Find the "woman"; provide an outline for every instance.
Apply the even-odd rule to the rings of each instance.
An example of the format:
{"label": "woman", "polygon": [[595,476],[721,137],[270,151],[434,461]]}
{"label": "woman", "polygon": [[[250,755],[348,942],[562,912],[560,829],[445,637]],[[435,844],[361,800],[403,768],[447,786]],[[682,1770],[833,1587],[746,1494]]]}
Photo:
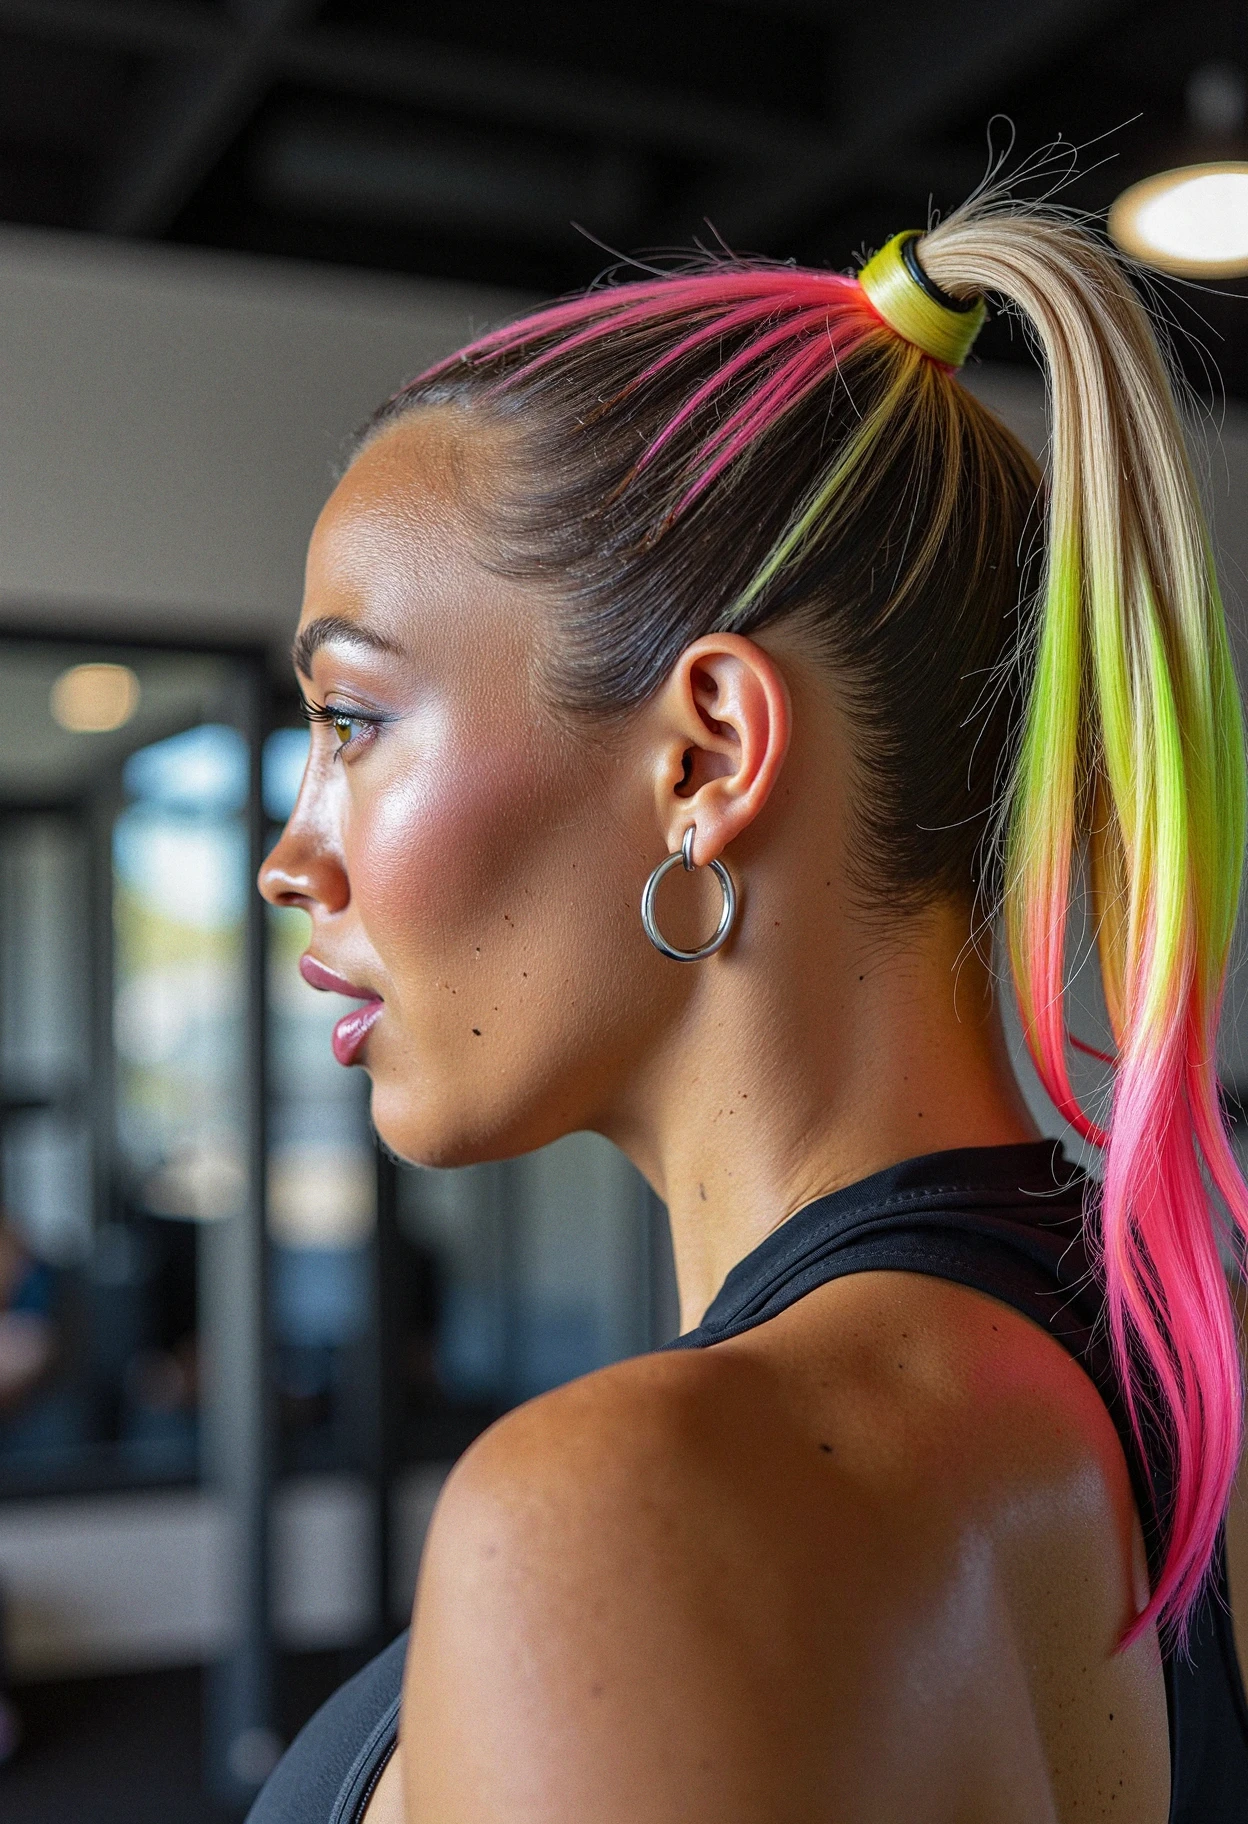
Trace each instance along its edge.
{"label": "woman", "polygon": [[[369,1070],[377,1131],[404,1158],[444,1166],[518,1154],[580,1128],[610,1136],[669,1206],[685,1331],[676,1348],[591,1375],[505,1417],[456,1466],[427,1541],[395,1745],[402,1642],[330,1703],[287,1756],[253,1817],[477,1824],[762,1820],[1220,1821],[1248,1816],[1248,1722],[1227,1609],[1224,1528],[1240,1440],[1240,1364],[1217,1238],[1238,1250],[1248,1209],[1219,1111],[1213,1044],[1242,861],[1245,785],[1238,702],[1208,546],[1164,368],[1130,285],[1092,237],[1054,216],[976,204],[925,235],[898,235],[854,277],[728,259],[587,294],[487,337],[403,390],[377,415],[315,530],[295,660],[316,728],[300,802],[262,877],[266,897],[312,914],[308,979],[363,1002],[337,1026],[336,1054]],[[1045,354],[1053,413],[1051,481],[957,379],[988,296],[1019,311]],[[1062,996],[1067,910],[1085,863],[1116,1050],[1104,1131],[1075,1101]],[[1037,1136],[1011,1074],[993,998],[987,932],[999,901],[1030,1047],[1051,1098],[1105,1154],[1099,1192]]]}

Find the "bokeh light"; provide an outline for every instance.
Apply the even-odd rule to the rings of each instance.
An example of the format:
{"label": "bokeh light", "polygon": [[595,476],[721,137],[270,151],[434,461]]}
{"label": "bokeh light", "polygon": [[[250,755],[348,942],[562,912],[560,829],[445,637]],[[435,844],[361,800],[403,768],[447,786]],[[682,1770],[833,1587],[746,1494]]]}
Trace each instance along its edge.
{"label": "bokeh light", "polygon": [[1126,252],[1162,271],[1195,279],[1248,275],[1248,163],[1228,163],[1185,167],[1163,172],[1130,187],[1117,199],[1110,212],[1108,224],[1111,236]]}
{"label": "bokeh light", "polygon": [[72,732],[93,733],[114,731],[129,722],[138,708],[141,692],[138,678],[128,666],[112,663],[85,663],[70,667],[59,675],[51,688],[50,703],[53,716],[60,726]]}

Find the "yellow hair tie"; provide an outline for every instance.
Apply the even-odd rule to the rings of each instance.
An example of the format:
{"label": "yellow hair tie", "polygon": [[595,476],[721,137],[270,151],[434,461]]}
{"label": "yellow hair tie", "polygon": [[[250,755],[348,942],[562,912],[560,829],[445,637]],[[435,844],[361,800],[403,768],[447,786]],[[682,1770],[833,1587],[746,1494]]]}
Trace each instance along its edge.
{"label": "yellow hair tie", "polygon": [[938,288],[918,262],[916,247],[920,231],[906,231],[893,236],[859,271],[859,281],[874,310],[896,333],[934,359],[956,369],[963,364],[984,321],[987,312],[983,299],[955,300]]}

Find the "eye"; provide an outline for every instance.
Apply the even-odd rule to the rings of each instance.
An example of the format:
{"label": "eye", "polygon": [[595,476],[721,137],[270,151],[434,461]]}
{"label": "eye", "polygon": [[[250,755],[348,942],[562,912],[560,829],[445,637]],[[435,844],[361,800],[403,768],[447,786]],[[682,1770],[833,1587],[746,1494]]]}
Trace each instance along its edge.
{"label": "eye", "polygon": [[377,731],[378,718],[338,707],[330,707],[326,718],[332,730],[336,743],[335,758],[366,743]]}
{"label": "eye", "polygon": [[303,713],[310,722],[324,724],[332,730],[336,743],[335,754],[343,753],[363,738],[375,732],[380,722],[381,718],[339,706],[320,704],[303,699]]}

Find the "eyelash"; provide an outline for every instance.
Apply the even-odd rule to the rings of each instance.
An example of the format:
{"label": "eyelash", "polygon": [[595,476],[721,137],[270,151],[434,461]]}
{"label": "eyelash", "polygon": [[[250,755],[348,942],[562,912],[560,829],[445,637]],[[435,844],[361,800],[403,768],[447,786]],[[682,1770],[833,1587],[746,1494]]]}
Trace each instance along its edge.
{"label": "eyelash", "polygon": [[[382,718],[313,701],[303,698],[301,702],[301,711],[307,722],[324,724],[337,731],[344,725],[355,725],[363,732],[380,727]],[[344,752],[355,746],[361,735],[357,733],[344,740],[340,739],[338,747],[334,751],[334,760],[338,759]]]}

